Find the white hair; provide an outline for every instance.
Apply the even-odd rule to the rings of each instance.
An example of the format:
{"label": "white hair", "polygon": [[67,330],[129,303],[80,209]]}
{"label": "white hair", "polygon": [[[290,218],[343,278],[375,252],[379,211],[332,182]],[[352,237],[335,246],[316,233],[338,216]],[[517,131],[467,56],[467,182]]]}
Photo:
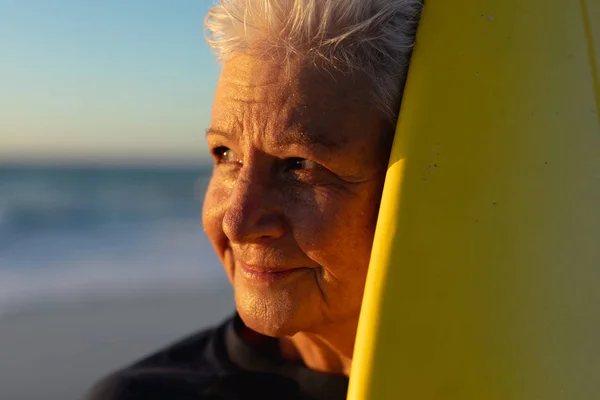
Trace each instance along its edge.
{"label": "white hair", "polygon": [[287,58],[294,55],[306,57],[315,64],[349,73],[364,72],[372,82],[371,98],[374,104],[392,120],[396,119],[414,41],[418,21],[422,7],[422,0],[220,0],[209,11],[205,21],[206,40],[221,62],[236,54],[252,52],[274,56],[279,55]]}

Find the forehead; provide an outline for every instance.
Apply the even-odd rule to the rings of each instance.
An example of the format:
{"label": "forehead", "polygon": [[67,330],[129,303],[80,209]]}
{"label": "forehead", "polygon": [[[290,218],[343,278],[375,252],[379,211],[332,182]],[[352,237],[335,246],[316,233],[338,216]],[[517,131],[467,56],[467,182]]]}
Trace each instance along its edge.
{"label": "forehead", "polygon": [[384,129],[384,119],[367,98],[368,84],[364,77],[350,76],[324,70],[302,60],[289,60],[285,62],[269,59],[264,59],[243,55],[239,55],[227,61],[224,66],[216,92],[212,118],[212,128],[251,137],[259,135],[268,140],[282,142],[288,139],[307,143],[316,142],[327,147],[338,148],[349,144],[362,145],[366,142],[376,142]]}

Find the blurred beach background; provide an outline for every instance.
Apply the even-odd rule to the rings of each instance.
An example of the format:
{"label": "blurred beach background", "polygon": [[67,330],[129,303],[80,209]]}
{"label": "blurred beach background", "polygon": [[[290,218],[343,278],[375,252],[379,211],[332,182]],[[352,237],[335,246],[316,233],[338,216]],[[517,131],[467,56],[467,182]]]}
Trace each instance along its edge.
{"label": "blurred beach background", "polygon": [[210,158],[204,142],[204,130],[208,127],[212,98],[220,69],[204,41],[202,25],[210,0],[147,0],[84,2],[72,0],[0,0],[0,400],[77,400],[96,379],[185,336],[224,319],[234,311],[231,289],[201,226],[202,199],[211,171]]}

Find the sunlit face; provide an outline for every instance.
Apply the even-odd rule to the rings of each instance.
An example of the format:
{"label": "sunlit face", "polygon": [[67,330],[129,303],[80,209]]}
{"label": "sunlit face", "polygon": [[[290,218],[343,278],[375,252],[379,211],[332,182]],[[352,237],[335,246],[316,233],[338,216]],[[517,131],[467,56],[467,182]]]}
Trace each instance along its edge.
{"label": "sunlit face", "polygon": [[366,81],[323,71],[299,60],[286,63],[240,55],[225,62],[215,96],[211,126],[206,136],[216,163],[204,203],[203,218],[204,227],[233,285],[238,312],[247,325],[257,331],[272,336],[290,335],[301,331],[318,333],[331,324],[346,323],[358,318],[392,134],[381,114],[369,105],[364,94],[368,89]]}

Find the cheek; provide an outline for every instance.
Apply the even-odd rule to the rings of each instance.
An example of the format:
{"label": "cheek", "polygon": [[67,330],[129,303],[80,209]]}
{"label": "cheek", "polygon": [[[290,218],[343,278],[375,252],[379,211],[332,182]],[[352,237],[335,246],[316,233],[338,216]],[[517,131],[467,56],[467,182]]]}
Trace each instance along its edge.
{"label": "cheek", "polygon": [[203,228],[221,261],[223,261],[224,253],[227,246],[227,239],[223,231],[222,225],[223,217],[226,211],[228,192],[223,186],[219,184],[218,180],[213,177],[210,182],[205,195],[202,213]]}
{"label": "cheek", "polygon": [[354,287],[354,282],[362,282],[366,276],[378,210],[379,198],[379,185],[371,185],[356,193],[324,198],[315,206],[306,208],[312,210],[311,216],[303,212],[295,215],[296,236],[298,243],[308,256],[319,264],[333,277],[341,284]]}

